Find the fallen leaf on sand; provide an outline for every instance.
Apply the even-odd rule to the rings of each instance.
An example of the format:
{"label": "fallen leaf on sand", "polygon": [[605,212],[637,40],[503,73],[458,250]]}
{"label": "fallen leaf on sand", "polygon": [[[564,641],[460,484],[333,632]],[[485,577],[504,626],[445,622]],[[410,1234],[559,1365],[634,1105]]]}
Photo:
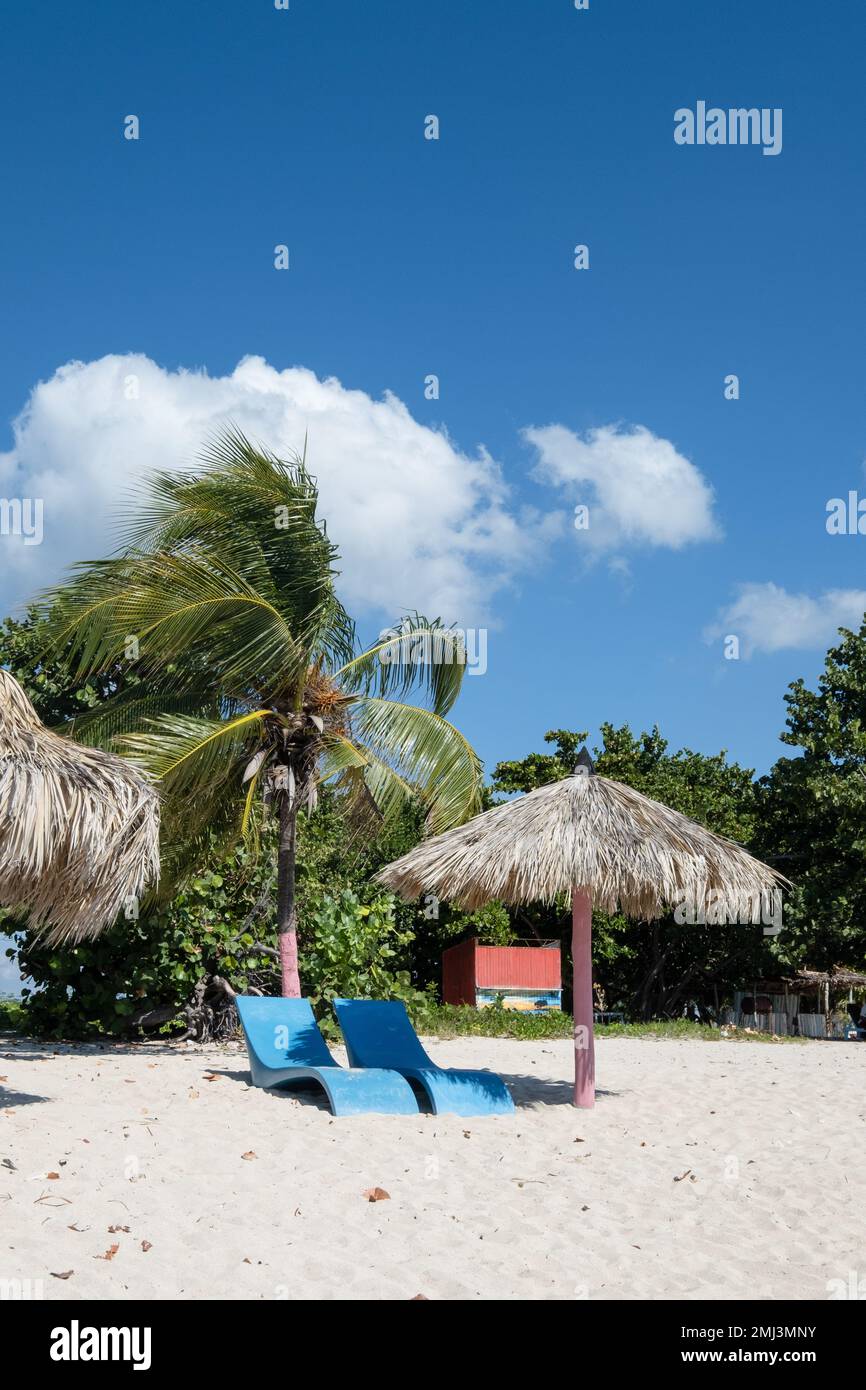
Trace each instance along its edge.
{"label": "fallen leaf on sand", "polygon": [[125,1078],[124,1081],[125,1084],[136,1084],[136,1083],[135,1079],[131,1078]]}
{"label": "fallen leaf on sand", "polygon": [[689,1176],[691,1170],[686,1170],[683,1174],[678,1177],[676,1175],[673,1179],[674,1183],[679,1183]]}
{"label": "fallen leaf on sand", "polygon": [[222,1079],[221,1074],[209,1073],[203,1074],[203,1078],[207,1081],[212,1082]]}
{"label": "fallen leaf on sand", "polygon": [[60,1174],[53,1171],[46,1174],[46,1180],[59,1180]]}
{"label": "fallen leaf on sand", "polygon": [[74,1270],[70,1270],[63,1272],[51,1272],[51,1277],[53,1277],[62,1280],[66,1280],[74,1274]]}
{"label": "fallen leaf on sand", "polygon": [[580,1137],[576,1137],[573,1142],[576,1143],[581,1143],[586,1142],[584,1138]]}
{"label": "fallen leaf on sand", "polygon": [[372,1188],[365,1190],[363,1194],[364,1198],[370,1202],[377,1202],[385,1200],[390,1200],[390,1195],[387,1191],[377,1186]]}
{"label": "fallen leaf on sand", "polygon": [[74,1224],[68,1225],[67,1229],[80,1233],[83,1233],[90,1229],[90,1227],[84,1228],[79,1227],[77,1224],[73,1223]]}
{"label": "fallen leaf on sand", "polygon": [[463,1130],[463,1137],[467,1139],[471,1137],[471,1131],[467,1130]]}
{"label": "fallen leaf on sand", "polygon": [[129,1233],[131,1228],[127,1225],[111,1225],[107,1228],[109,1234],[120,1233]]}
{"label": "fallen leaf on sand", "polygon": [[0,1164],[4,1168],[10,1171],[17,1171],[16,1165],[8,1158],[4,1158]]}
{"label": "fallen leaf on sand", "polygon": [[113,1243],[104,1254],[96,1256],[92,1258],[109,1261],[113,1259],[120,1248],[118,1243]]}
{"label": "fallen leaf on sand", "polygon": [[257,1158],[256,1152],[251,1150],[242,1154],[241,1156],[243,1160],[252,1160]]}
{"label": "fallen leaf on sand", "polygon": [[141,1240],[141,1248],[143,1252],[147,1253],[152,1247],[152,1243],[146,1240]]}

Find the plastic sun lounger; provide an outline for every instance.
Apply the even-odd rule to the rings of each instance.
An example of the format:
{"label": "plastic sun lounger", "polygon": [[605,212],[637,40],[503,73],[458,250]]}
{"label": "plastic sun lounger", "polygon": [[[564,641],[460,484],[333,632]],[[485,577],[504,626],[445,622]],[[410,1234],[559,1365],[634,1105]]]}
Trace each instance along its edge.
{"label": "plastic sun lounger", "polygon": [[434,1113],[452,1113],[462,1116],[514,1113],[514,1103],[502,1079],[491,1072],[440,1068],[424,1052],[402,1002],[336,999],[334,1005],[352,1067],[387,1067],[420,1084],[429,1097]]}
{"label": "plastic sun lounger", "polygon": [[252,1081],[255,1086],[270,1088],[306,1080],[318,1082],[324,1089],[333,1114],[339,1116],[374,1112],[391,1114],[418,1115],[417,1101],[409,1083],[395,1071],[376,1069],[345,1069],[334,1060],[318,1028],[309,1000],[279,997],[238,996],[235,1001],[247,1045]]}

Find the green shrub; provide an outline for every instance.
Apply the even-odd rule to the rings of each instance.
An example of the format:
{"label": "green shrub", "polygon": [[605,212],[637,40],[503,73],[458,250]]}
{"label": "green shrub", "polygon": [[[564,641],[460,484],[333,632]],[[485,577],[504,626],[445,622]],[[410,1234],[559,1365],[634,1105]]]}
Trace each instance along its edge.
{"label": "green shrub", "polygon": [[13,999],[0,999],[0,1031],[18,1032],[23,1031],[25,1020],[25,1012],[21,1003]]}

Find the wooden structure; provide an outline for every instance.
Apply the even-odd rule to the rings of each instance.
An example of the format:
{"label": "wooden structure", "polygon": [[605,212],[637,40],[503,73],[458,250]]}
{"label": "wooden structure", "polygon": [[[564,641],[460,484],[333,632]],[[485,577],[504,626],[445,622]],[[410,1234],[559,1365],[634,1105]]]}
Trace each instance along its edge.
{"label": "wooden structure", "polygon": [[480,945],[476,938],[470,938],[442,952],[444,1003],[482,1008],[488,1007],[501,998],[504,1007],[523,1011],[540,1012],[561,1007],[561,954],[559,941],[501,947]]}
{"label": "wooden structure", "polygon": [[852,1000],[854,990],[866,991],[866,974],[835,965],[830,971],[801,970],[791,975],[772,980],[763,979],[755,980],[734,993],[734,1021],[737,1025],[775,1034],[823,1038],[830,1036],[833,1007],[845,993]]}

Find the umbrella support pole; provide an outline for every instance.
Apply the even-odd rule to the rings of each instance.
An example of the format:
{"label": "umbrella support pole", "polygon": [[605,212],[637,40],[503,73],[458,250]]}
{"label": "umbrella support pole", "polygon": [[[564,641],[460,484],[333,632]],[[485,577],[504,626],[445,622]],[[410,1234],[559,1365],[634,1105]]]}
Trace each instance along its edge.
{"label": "umbrella support pole", "polygon": [[595,1102],[594,1026],[593,1007],[591,930],[592,920],[591,896],[587,890],[574,891],[572,905],[573,1011],[575,1063],[574,1105],[583,1108],[592,1108]]}

